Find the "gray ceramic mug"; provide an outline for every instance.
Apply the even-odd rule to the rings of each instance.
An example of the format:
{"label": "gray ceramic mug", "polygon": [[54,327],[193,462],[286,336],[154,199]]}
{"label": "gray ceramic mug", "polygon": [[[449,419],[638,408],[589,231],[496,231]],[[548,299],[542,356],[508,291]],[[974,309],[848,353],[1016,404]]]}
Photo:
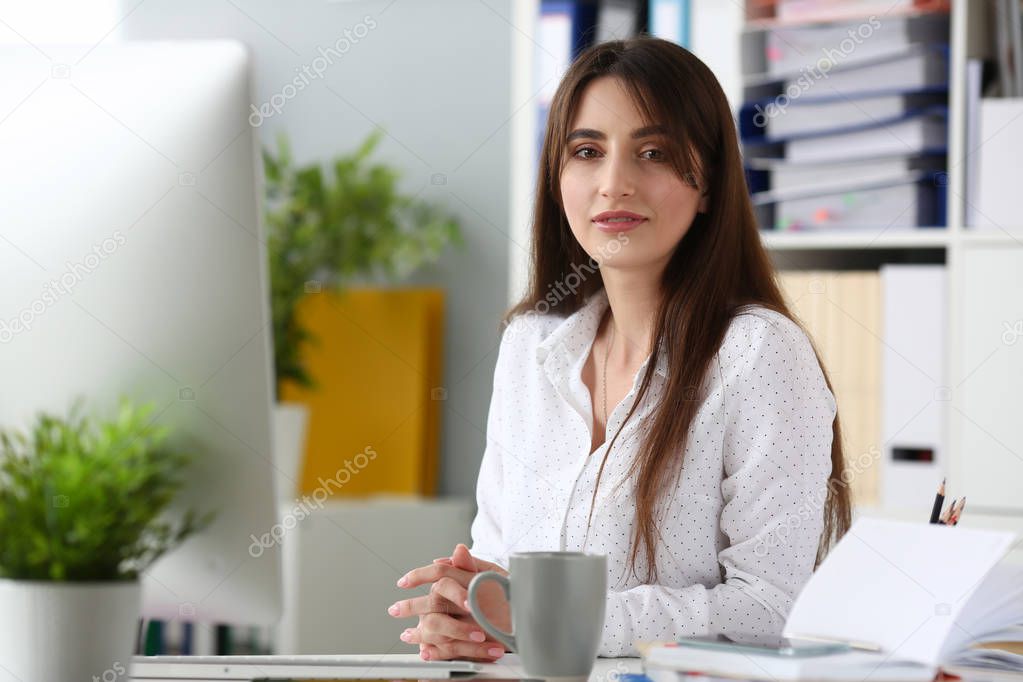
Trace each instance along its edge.
{"label": "gray ceramic mug", "polygon": [[[607,556],[570,552],[524,552],[511,554],[509,561],[510,578],[493,571],[484,572],[473,578],[468,587],[468,603],[473,617],[486,631],[510,650],[518,654],[525,672],[529,677],[587,677],[594,666],[603,631],[607,585]],[[502,587],[510,605],[513,634],[504,632],[493,626],[481,612],[477,599],[477,593],[481,585],[488,580],[497,581]]]}

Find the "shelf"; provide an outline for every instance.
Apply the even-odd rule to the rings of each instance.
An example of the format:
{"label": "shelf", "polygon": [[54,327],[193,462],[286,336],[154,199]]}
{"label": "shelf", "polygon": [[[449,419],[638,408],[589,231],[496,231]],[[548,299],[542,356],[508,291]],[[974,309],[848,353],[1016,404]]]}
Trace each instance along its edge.
{"label": "shelf", "polygon": [[1023,246],[1023,228],[1017,232],[1009,232],[998,229],[989,229],[985,228],[981,230],[965,230],[961,237],[962,245],[969,246],[977,246],[992,245],[999,246],[1003,245],[1018,246]]}
{"label": "shelf", "polygon": [[944,248],[949,244],[950,238],[948,232],[943,228],[914,228],[913,230],[885,231],[879,234],[873,231],[813,232],[761,232],[762,239],[768,249],[781,251],[812,250],[874,249],[905,248],[909,249],[928,248]]}

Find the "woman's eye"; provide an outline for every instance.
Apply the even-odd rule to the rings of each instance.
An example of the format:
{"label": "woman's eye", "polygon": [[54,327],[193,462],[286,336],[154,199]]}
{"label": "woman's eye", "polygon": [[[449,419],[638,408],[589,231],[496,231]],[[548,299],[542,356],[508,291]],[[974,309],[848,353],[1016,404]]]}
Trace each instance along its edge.
{"label": "woman's eye", "polygon": [[[648,160],[659,161],[667,160],[665,158],[664,152],[658,149],[649,149],[642,152],[640,155]],[[575,151],[573,155],[574,157],[582,159],[592,159],[596,156],[590,156],[584,154],[591,151],[594,155],[600,154],[597,150],[588,147],[584,147]],[[655,156],[645,156],[652,153]]]}

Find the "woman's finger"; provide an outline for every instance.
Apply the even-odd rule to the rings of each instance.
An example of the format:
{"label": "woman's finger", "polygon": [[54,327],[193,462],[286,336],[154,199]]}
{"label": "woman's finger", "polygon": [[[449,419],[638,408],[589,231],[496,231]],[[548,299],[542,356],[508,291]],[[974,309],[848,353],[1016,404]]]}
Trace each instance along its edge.
{"label": "woman's finger", "polygon": [[439,612],[460,614],[466,611],[460,604],[452,603],[440,595],[431,592],[426,595],[419,597],[397,601],[388,608],[389,615],[396,618],[405,618],[413,616]]}
{"label": "woman's finger", "polygon": [[477,573],[460,569],[441,563],[435,563],[428,566],[413,569],[400,578],[397,582],[398,586],[407,589],[434,582],[443,577],[453,578],[465,587]]}
{"label": "woman's finger", "polygon": [[[418,628],[405,628],[397,638],[408,644],[419,644],[420,648],[425,645],[430,643],[441,644],[445,644],[452,640],[447,637],[442,637],[438,635],[426,634]],[[468,640],[481,645],[485,649],[492,646],[500,646],[500,642],[490,639],[485,639],[482,641],[477,641],[480,638]]]}
{"label": "woman's finger", "polygon": [[438,599],[443,599],[455,606],[460,612],[471,613],[467,605],[468,590],[453,579],[445,577],[440,579],[431,586],[431,594],[436,595]]}
{"label": "woman's finger", "polygon": [[425,660],[441,660],[464,659],[481,662],[493,662],[501,658],[505,653],[503,647],[499,645],[490,645],[485,647],[469,642],[452,642],[445,645],[437,645],[425,644],[421,647],[420,656]]}
{"label": "woman's finger", "polygon": [[473,621],[460,620],[444,614],[433,613],[420,617],[419,641],[429,644],[443,644],[451,640],[471,642],[478,644],[486,643],[487,635],[478,624]]}
{"label": "woman's finger", "polygon": [[[420,616],[417,627],[408,628],[398,636],[400,640],[412,644],[425,644],[423,633],[428,631],[428,626],[424,627],[424,619],[429,616]],[[478,641],[480,637],[472,638],[472,631],[478,631],[483,632],[478,623],[473,619],[471,615],[464,615],[462,616],[453,616],[454,620],[462,623],[468,632],[470,641]],[[486,636],[484,640],[480,643],[485,648],[492,646],[503,646],[503,644],[491,636]],[[443,642],[443,638],[428,636],[427,639],[436,642]]]}
{"label": "woman's finger", "polygon": [[399,638],[406,643],[419,645],[420,655],[425,660],[441,660],[453,658],[461,658],[483,662],[492,662],[504,655],[504,646],[499,642],[489,639],[484,642],[477,644],[473,642],[457,642],[456,640],[440,641],[436,644],[429,644],[423,641],[422,627],[424,618],[420,617],[420,627],[406,629]]}

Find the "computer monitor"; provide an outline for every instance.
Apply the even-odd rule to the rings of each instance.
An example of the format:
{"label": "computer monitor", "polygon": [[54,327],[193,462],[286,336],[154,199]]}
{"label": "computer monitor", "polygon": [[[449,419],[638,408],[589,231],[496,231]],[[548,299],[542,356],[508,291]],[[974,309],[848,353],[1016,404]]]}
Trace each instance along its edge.
{"label": "computer monitor", "polygon": [[154,420],[173,429],[166,445],[195,455],[176,510],[192,507],[218,513],[214,523],[153,566],[143,577],[143,616],[152,618],[267,625],[279,619],[281,604],[280,545],[253,542],[276,526],[271,445],[272,359],[265,244],[260,217],[257,138],[250,124],[250,59],[244,45],[231,41],[105,43],[88,50],[72,46],[5,46],[0,49],[0,280],[0,426],[26,429],[41,409],[65,415],[75,398],[82,395],[86,412],[113,417],[119,396],[155,403]]}

